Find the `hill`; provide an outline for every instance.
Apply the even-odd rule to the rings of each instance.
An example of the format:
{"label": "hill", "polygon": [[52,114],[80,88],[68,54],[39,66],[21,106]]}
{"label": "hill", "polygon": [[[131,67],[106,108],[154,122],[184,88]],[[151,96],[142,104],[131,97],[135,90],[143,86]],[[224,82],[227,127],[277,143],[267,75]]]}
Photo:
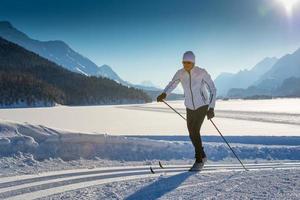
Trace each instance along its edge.
{"label": "hill", "polygon": [[[0,38],[0,54],[1,94],[0,98],[2,103],[5,102],[6,106],[9,105],[18,104],[22,101],[29,105],[39,102],[49,103],[53,104],[54,102],[67,105],[80,105],[103,104],[137,103],[151,102],[150,97],[140,90],[124,86],[112,80],[103,77],[87,76],[69,71],[42,57],[2,38]],[[22,87],[18,87],[17,85],[22,85]]]}

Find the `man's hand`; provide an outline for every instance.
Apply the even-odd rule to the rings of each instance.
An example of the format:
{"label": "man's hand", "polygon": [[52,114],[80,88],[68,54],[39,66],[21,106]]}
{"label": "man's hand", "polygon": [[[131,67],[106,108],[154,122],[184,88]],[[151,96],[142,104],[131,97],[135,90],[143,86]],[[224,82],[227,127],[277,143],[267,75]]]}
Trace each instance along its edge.
{"label": "man's hand", "polygon": [[214,108],[209,108],[209,110],[207,112],[207,118],[208,120],[212,119],[215,115],[214,110]]}
{"label": "man's hand", "polygon": [[167,96],[166,93],[161,93],[157,98],[157,102],[162,102],[166,97]]}

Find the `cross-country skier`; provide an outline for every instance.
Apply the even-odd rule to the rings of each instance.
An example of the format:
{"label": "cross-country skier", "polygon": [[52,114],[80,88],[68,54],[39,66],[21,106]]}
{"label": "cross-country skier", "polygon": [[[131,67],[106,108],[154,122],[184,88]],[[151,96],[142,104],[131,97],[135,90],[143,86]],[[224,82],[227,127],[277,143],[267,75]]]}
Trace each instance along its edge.
{"label": "cross-country skier", "polygon": [[216,98],[216,88],[209,74],[206,70],[195,65],[195,56],[192,51],[188,51],[184,53],[182,62],[183,68],[179,69],[175,74],[172,80],[168,84],[163,91],[157,98],[157,102],[162,102],[177,86],[180,82],[184,90],[186,112],[187,124],[189,135],[195,149],[195,162],[189,171],[199,171],[203,168],[204,164],[207,160],[207,158],[203,148],[200,133],[200,129],[206,115],[208,119],[214,118],[214,110]]}

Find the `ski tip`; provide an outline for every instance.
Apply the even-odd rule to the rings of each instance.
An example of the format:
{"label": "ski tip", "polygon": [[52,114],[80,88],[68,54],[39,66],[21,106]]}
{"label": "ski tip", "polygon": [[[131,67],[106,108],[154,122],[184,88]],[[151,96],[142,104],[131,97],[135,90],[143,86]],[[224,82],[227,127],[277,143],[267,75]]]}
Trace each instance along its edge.
{"label": "ski tip", "polygon": [[159,164],[160,168],[164,168],[161,163],[159,160]]}
{"label": "ski tip", "polygon": [[150,165],[150,170],[152,174],[156,174],[155,173],[151,166]]}

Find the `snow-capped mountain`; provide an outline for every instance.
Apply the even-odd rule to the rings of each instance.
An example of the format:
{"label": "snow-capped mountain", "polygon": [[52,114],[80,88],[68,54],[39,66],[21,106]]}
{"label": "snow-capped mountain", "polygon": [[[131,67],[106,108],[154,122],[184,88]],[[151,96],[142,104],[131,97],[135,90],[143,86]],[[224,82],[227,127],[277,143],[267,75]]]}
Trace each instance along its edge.
{"label": "snow-capped mountain", "polygon": [[139,84],[141,85],[151,87],[155,87],[160,88],[154,84],[149,80],[144,80],[146,81],[143,81]]}
{"label": "snow-capped mountain", "polygon": [[277,87],[281,85],[285,79],[287,79],[291,77],[300,77],[300,48],[294,52],[290,54],[288,54],[280,58],[272,68],[262,75],[255,85],[257,86],[270,85],[270,89]]}
{"label": "snow-capped mountain", "polygon": [[269,58],[268,56],[267,58],[265,58],[254,66],[253,68],[249,69],[241,70],[237,73],[236,74],[232,73],[222,73],[215,79],[215,83],[218,90],[218,95],[222,96],[226,96],[227,92],[232,88],[246,88],[253,84],[266,72],[271,69],[272,66],[276,63],[278,59],[274,57]]}
{"label": "snow-capped mountain", "polygon": [[238,87],[233,88],[228,91],[227,95],[234,98],[247,97],[263,95],[274,96],[300,96],[300,89],[299,85],[300,73],[300,48],[291,54],[288,54],[280,58],[268,71],[261,75],[257,81],[247,88],[236,88]]}
{"label": "snow-capped mountain", "polygon": [[105,78],[111,79],[117,82],[126,86],[133,86],[128,82],[123,80],[109,65],[103,64],[105,65],[100,66],[98,69],[97,73],[94,75],[98,76],[107,77]]}
{"label": "snow-capped mountain", "polygon": [[24,33],[13,27],[11,23],[6,21],[0,21],[0,36],[25,48],[40,55],[41,56],[60,65],[65,68],[71,71],[83,74],[89,76],[93,75],[96,76],[102,76],[116,81],[123,84],[127,85],[127,82],[122,80],[112,68],[107,65],[100,66],[100,67],[87,58],[72,49],[69,45],[64,42],[59,40],[49,41],[43,41],[35,40],[31,38]]}

